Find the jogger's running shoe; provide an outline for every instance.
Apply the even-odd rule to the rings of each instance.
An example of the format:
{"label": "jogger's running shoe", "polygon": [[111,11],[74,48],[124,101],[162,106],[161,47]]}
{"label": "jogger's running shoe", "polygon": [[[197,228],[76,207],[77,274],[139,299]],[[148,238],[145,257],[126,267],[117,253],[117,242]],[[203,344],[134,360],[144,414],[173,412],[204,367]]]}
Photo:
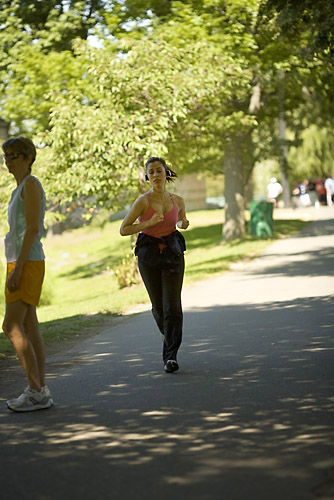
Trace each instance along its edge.
{"label": "jogger's running shoe", "polygon": [[179,367],[178,363],[174,360],[168,360],[165,365],[164,368],[165,372],[168,373],[172,373],[178,370],[179,368]]}
{"label": "jogger's running shoe", "polygon": [[52,405],[52,399],[47,396],[44,389],[39,392],[30,388],[26,388],[24,392],[15,400],[7,401],[8,408],[13,411],[18,412],[25,412],[44,409],[50,408]]}

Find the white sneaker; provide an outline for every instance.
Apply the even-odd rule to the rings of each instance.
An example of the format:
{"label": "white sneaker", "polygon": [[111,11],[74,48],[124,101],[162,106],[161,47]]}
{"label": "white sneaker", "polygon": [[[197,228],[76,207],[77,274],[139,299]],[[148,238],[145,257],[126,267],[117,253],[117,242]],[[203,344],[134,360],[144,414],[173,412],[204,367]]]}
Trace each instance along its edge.
{"label": "white sneaker", "polygon": [[[46,385],[42,387],[42,391],[44,391],[45,395],[50,399],[51,405],[52,406],[54,405],[54,401],[53,400],[52,395],[48,386]],[[19,398],[15,398],[7,401],[7,405],[17,404],[16,403]],[[24,390],[23,394],[27,393],[30,389],[29,384]],[[19,396],[20,397],[23,395]]]}
{"label": "white sneaker", "polygon": [[42,389],[40,392],[36,391],[29,388],[26,388],[24,392],[14,401],[7,401],[8,408],[13,411],[18,412],[25,412],[44,409],[50,408],[52,405],[50,398],[45,394],[45,390]]}
{"label": "white sneaker", "polygon": [[48,386],[46,385],[42,387],[42,392],[43,390],[45,394],[49,399],[51,403],[51,407],[52,405],[53,407],[54,403],[51,392]]}
{"label": "white sneaker", "polygon": [[22,395],[17,398],[12,398],[14,399],[7,400],[7,404],[8,406],[12,404],[16,403],[19,398],[20,397],[24,394],[28,392],[29,388],[29,384],[24,390]]}

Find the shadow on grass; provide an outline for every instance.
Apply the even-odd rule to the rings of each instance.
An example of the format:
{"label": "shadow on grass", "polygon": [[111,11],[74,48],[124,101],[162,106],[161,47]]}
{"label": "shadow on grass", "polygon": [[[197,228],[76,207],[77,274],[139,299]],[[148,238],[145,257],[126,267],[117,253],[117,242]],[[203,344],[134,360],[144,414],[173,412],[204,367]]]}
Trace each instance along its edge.
{"label": "shadow on grass", "polygon": [[[186,240],[187,250],[190,251],[197,249],[202,250],[207,250],[219,245],[222,243],[222,224],[212,224],[212,225],[197,227],[188,229],[184,234]],[[116,258],[110,254],[110,256],[75,267],[72,271],[62,275],[62,277],[67,277],[70,279],[77,279],[90,278],[116,268],[125,255],[120,258]],[[309,223],[304,221],[296,220],[274,220],[274,232],[273,239],[279,238],[283,235],[292,235],[306,227]],[[244,238],[239,239],[226,243],[231,247],[239,246],[246,241],[250,241],[258,239],[246,234]],[[245,256],[241,252],[236,258],[241,258]],[[234,262],[236,259],[233,255],[230,262]],[[132,253],[129,245],[128,255]]]}
{"label": "shadow on grass", "polygon": [[[191,250],[196,248],[205,249],[213,247],[220,244],[221,238],[221,232],[222,224],[216,224],[210,226],[191,229],[184,233],[186,239],[187,249]],[[121,258],[116,258],[111,255],[110,256],[75,267],[71,272],[62,275],[62,277],[67,277],[73,279],[77,279],[90,278],[108,271],[117,267],[125,255],[122,255]],[[127,254],[131,254],[133,250],[129,247]]]}
{"label": "shadow on grass", "polygon": [[222,239],[222,224],[216,224],[212,225],[204,226],[190,229],[183,233],[186,240],[187,250],[200,249],[207,249],[211,248],[220,244]]}
{"label": "shadow on grass", "polygon": [[220,257],[207,260],[201,263],[188,264],[186,268],[186,277],[190,277],[195,276],[199,280],[203,278],[207,278],[209,275],[213,275],[221,273],[229,269],[231,264],[240,260],[243,256],[242,252],[241,254],[236,254],[232,256]]}
{"label": "shadow on grass", "polygon": [[273,220],[273,237],[278,238],[285,235],[288,236],[293,235],[301,231],[305,231],[308,226],[310,226],[310,222],[308,221],[290,219],[288,220]]}
{"label": "shadow on grass", "polygon": [[95,276],[100,275],[113,269],[117,267],[120,262],[126,255],[131,253],[130,245],[128,251],[121,258],[118,256],[116,257],[112,255],[105,257],[99,259],[94,261],[90,261],[84,264],[76,266],[72,271],[60,274],[60,277],[65,278],[80,279],[91,278]]}

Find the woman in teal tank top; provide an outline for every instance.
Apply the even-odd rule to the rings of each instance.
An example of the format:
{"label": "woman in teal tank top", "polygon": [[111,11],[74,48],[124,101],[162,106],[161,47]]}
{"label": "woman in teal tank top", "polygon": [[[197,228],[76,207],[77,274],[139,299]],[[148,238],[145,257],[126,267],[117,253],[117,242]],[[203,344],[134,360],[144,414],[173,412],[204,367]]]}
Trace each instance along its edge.
{"label": "woman in teal tank top", "polygon": [[39,328],[36,310],[41,292],[44,275],[44,255],[41,239],[43,232],[43,227],[45,208],[45,197],[43,189],[38,179],[31,175],[31,168],[36,156],[36,148],[30,139],[23,137],[9,138],[2,145],[6,165],[10,174],[14,176],[17,186],[12,194],[8,209],[9,230],[5,239],[5,250],[7,262],[7,272],[5,292],[6,300],[6,308],[3,326],[3,331],[10,340],[25,371],[29,385],[19,397],[7,401],[8,408],[13,411],[22,412],[48,408],[52,406],[53,402],[49,389],[45,384],[45,354],[43,341]]}

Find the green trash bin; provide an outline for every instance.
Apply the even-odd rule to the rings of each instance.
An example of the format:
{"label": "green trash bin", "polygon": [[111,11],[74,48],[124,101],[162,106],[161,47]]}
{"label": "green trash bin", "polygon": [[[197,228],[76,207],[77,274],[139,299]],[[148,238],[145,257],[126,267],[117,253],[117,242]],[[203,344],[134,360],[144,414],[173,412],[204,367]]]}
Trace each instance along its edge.
{"label": "green trash bin", "polygon": [[273,231],[273,204],[269,202],[259,202],[252,201],[250,204],[250,235],[265,238],[271,238]]}

